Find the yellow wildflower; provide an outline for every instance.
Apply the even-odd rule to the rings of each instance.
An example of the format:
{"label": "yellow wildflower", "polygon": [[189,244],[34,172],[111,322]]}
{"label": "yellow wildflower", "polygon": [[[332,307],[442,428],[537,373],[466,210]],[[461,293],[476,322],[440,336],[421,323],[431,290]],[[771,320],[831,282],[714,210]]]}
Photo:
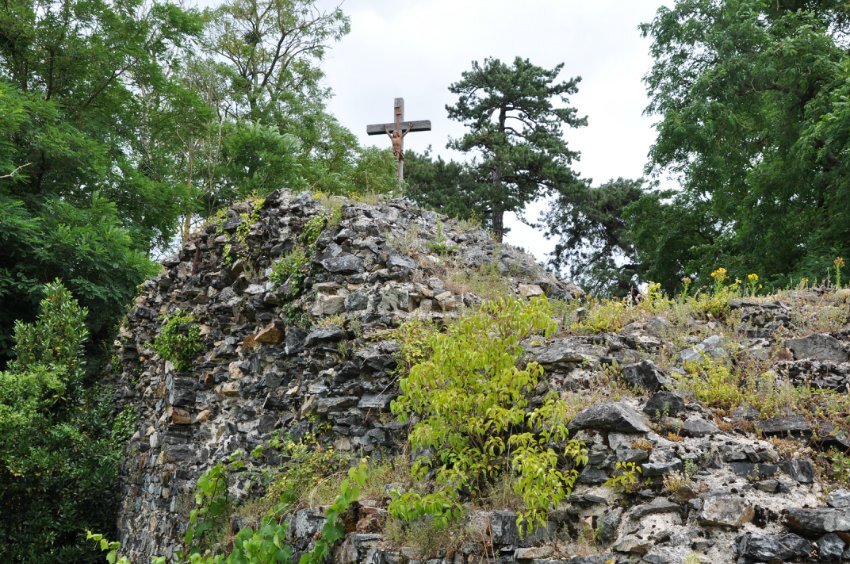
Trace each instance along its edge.
{"label": "yellow wildflower", "polygon": [[711,272],[710,276],[716,280],[714,281],[721,283],[725,281],[727,277],[727,270],[723,267],[721,267]]}

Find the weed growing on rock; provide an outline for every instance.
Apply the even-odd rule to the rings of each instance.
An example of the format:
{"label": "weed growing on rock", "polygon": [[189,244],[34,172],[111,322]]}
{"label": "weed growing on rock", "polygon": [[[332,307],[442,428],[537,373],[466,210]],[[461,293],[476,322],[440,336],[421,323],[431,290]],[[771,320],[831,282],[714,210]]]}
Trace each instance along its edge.
{"label": "weed growing on rock", "polygon": [[457,247],[449,242],[448,238],[445,236],[443,223],[438,218],[437,223],[437,234],[433,241],[427,243],[427,247],[433,252],[439,255],[448,255],[455,251]]}
{"label": "weed growing on rock", "polygon": [[673,375],[676,381],[678,390],[684,394],[694,398],[706,405],[728,410],[742,403],[744,395],[739,384],[739,379],[725,364],[718,362],[707,356],[703,356],[700,361],[687,361],[683,363],[685,372]]}
{"label": "weed growing on rock", "polygon": [[604,482],[604,485],[620,493],[635,493],[640,487],[640,475],[642,471],[641,467],[633,462],[618,461],[615,465],[615,474],[610,478]]}
{"label": "weed growing on rock", "polygon": [[831,467],[832,475],[832,479],[845,487],[850,487],[850,455],[835,448],[833,448],[827,453],[832,462]]}
{"label": "weed growing on rock", "polygon": [[182,372],[191,369],[193,361],[204,349],[200,328],[192,314],[176,309],[165,317],[159,335],[154,339],[152,347],[162,358],[172,363],[177,371]]}
{"label": "weed growing on rock", "polygon": [[300,242],[308,248],[312,247],[315,244],[328,222],[328,219],[326,215],[316,215],[306,221],[299,236]]}
{"label": "weed growing on rock", "polygon": [[483,299],[493,300],[505,297],[510,294],[509,280],[502,274],[497,261],[481,264],[477,269],[459,268],[450,268],[445,278],[449,290],[456,294],[473,294]]}
{"label": "weed growing on rock", "polygon": [[[234,235],[225,244],[223,250],[224,263],[231,267],[237,259],[249,259],[247,243],[247,238],[253,225],[260,219],[260,211],[265,201],[262,197],[252,196],[245,203],[251,206],[251,212],[244,212],[239,214],[240,222],[236,228]],[[220,235],[225,233],[224,228],[227,215],[227,209],[222,209],[216,214],[215,219],[217,224],[216,233]],[[233,252],[235,246],[238,250],[235,256]]]}
{"label": "weed growing on rock", "polygon": [[309,259],[303,247],[297,245],[292,251],[275,263],[269,276],[270,281],[277,287],[281,287],[285,286],[286,292],[286,297],[291,299],[297,297],[300,293],[302,289],[302,283],[307,274],[309,265]]}
{"label": "weed growing on rock", "polygon": [[[522,499],[525,507],[519,514],[518,524],[526,530],[537,524],[545,523],[547,511],[561,501],[571,489],[578,474],[577,467],[587,462],[586,451],[578,441],[567,441],[568,407],[554,396],[549,396],[539,408],[529,408],[529,396],[543,372],[540,365],[533,362],[520,369],[517,364],[522,353],[521,341],[535,334],[551,335],[556,329],[548,302],[543,298],[525,302],[509,298],[485,303],[479,311],[461,318],[444,333],[432,333],[423,349],[433,351],[423,361],[413,364],[408,375],[400,381],[401,394],[391,407],[402,422],[417,418],[409,437],[412,450],[433,449],[435,456],[416,459],[413,475],[421,479],[433,469],[435,476],[435,489],[428,493],[409,491],[395,496],[388,508],[394,517],[410,523],[428,515],[439,525],[446,526],[459,515],[462,491],[477,495],[505,473],[511,476],[514,490]],[[561,452],[556,452],[549,444],[567,444]]]}

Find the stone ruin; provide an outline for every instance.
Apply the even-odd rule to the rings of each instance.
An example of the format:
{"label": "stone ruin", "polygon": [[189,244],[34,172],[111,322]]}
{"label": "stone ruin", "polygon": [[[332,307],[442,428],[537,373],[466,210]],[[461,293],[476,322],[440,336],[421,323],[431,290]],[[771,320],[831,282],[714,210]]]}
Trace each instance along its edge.
{"label": "stone ruin", "polygon": [[[203,472],[239,451],[248,453],[281,431],[296,439],[324,423],[326,441],[354,456],[378,456],[398,450],[406,431],[389,413],[389,404],[398,392],[394,374],[398,349],[391,330],[411,318],[444,322],[482,301],[469,274],[484,270],[501,274],[505,290],[524,297],[539,295],[572,300],[582,297],[580,289],[551,275],[520,249],[495,244],[487,233],[397,200],[379,204],[325,202],[279,190],[263,201],[233,206],[219,223],[208,225],[165,264],[161,275],[145,283],[121,330],[118,346],[121,370],[115,377],[120,401],[138,409],[139,426],[127,446],[121,477],[120,540],[132,562],[145,562],[153,555],[173,556],[179,548],[196,481]],[[549,523],[528,537],[519,536],[513,511],[472,511],[469,525],[480,529],[482,541],[427,559],[428,563],[503,562],[626,562],[679,563],[695,556],[703,562],[850,561],[850,491],[825,491],[810,459],[778,451],[767,437],[795,435],[850,450],[845,428],[827,429],[797,416],[761,420],[747,410],[733,415],[721,429],[711,411],[670,391],[670,376],[650,360],[664,345],[667,321],[657,318],[613,333],[588,336],[560,336],[526,346],[526,356],[544,365],[546,390],[577,391],[590,388],[608,365],[621,365],[621,376],[643,395],[602,402],[581,411],[570,425],[573,435],[585,441],[591,457],[566,505],[551,514]],[[790,357],[774,367],[785,376],[847,393],[850,377],[848,333],[810,335],[786,342]],[[788,303],[740,300],[732,306],[742,314],[741,341],[732,345],[716,334],[696,341],[676,357],[728,355],[735,346],[765,352],[782,339],[777,329],[790,324]],[[154,352],[152,344],[168,312],[190,312],[200,324],[204,347],[190,372],[180,372]],[[628,507],[605,483],[618,461],[635,462],[652,481],[691,468],[693,486],[674,495],[646,487]],[[333,555],[336,562],[425,562],[412,549],[387,545],[379,530],[353,528]],[[309,271],[297,291],[270,282],[273,264],[301,244],[305,227],[321,216],[324,227],[309,251]],[[323,524],[321,508],[303,508],[290,517],[290,543],[304,551]],[[596,554],[575,555],[553,539],[574,536],[584,527],[596,531]],[[232,495],[243,499],[252,495],[251,471],[231,484]],[[386,514],[379,501],[360,503],[353,511],[373,515]],[[274,457],[246,458],[250,470],[275,465]],[[670,440],[665,429],[675,429],[681,440]]]}

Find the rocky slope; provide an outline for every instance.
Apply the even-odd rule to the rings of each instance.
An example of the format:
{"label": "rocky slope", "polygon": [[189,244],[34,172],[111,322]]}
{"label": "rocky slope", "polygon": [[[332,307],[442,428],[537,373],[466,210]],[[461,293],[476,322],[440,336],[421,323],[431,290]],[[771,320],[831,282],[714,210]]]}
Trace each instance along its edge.
{"label": "rocky slope", "polygon": [[[397,546],[382,530],[386,499],[361,500],[352,510],[350,532],[333,557],[338,562],[715,562],[850,561],[850,492],[841,488],[830,456],[850,450],[847,403],[850,375],[848,293],[804,290],[772,298],[733,299],[720,317],[683,303],[619,305],[600,323],[590,323],[606,306],[579,305],[580,290],[549,275],[519,250],[494,244],[485,233],[396,201],[379,204],[325,201],[278,191],[262,202],[240,204],[202,232],[165,264],[164,273],[146,283],[124,326],[119,344],[121,399],[139,409],[139,428],[129,443],[122,475],[121,541],[131,561],[176,554],[198,475],[237,452],[250,453],[282,433],[296,439],[313,432],[339,452],[380,457],[399,449],[406,431],[389,413],[389,404],[398,391],[395,373],[398,345],[391,330],[412,317],[447,322],[489,295],[546,296],[565,300],[558,336],[527,343],[525,356],[542,364],[546,372],[538,393],[554,390],[576,411],[570,431],[587,445],[590,459],[566,505],[551,513],[548,525],[523,538],[517,529],[515,507],[469,507],[465,539],[424,554],[415,546]],[[171,311],[191,313],[200,328],[202,348],[188,371],[179,371],[151,347]],[[299,550],[307,549],[324,521],[320,508],[302,508],[291,517],[290,542]],[[233,496],[243,499],[256,495],[257,475],[281,462],[277,456],[245,457],[247,469],[231,486]],[[304,255],[298,276],[281,279],[274,265]],[[609,479],[625,474],[632,462],[634,483],[617,488]]]}

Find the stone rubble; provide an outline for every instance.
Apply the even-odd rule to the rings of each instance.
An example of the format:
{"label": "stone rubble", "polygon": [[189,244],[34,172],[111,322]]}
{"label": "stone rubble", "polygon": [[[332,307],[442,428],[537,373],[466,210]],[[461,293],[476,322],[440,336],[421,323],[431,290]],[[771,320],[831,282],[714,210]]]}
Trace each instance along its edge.
{"label": "stone rubble", "polygon": [[[118,347],[122,372],[115,375],[121,402],[137,407],[140,425],[127,446],[122,472],[123,500],[119,519],[120,540],[131,561],[141,562],[156,554],[172,557],[178,549],[199,474],[239,451],[247,454],[280,432],[296,439],[321,428],[337,450],[378,457],[398,449],[405,430],[390,414],[389,407],[398,390],[394,375],[398,346],[391,331],[409,318],[447,322],[481,299],[451,274],[493,266],[504,275],[507,289],[521,297],[544,295],[574,300],[583,295],[577,287],[554,278],[518,249],[494,244],[486,234],[400,201],[372,205],[350,202],[342,206],[340,223],[324,228],[309,257],[310,267],[296,298],[268,280],[273,264],[294,249],[307,222],[328,210],[309,195],[275,192],[255,211],[248,202],[230,209],[221,228],[210,224],[164,264],[165,272],[145,284],[121,331]],[[380,532],[386,500],[362,500],[352,506],[349,533],[334,553],[334,562],[459,564],[477,562],[598,564],[612,562],[680,563],[695,555],[702,562],[850,562],[850,493],[846,490],[824,491],[811,459],[779,452],[769,437],[796,437],[819,448],[825,444],[850,446],[840,425],[827,433],[797,413],[765,419],[744,408],[722,419],[673,390],[671,375],[650,359],[669,336],[669,321],[655,318],[613,334],[559,337],[527,343],[525,357],[544,366],[545,391],[578,392],[592,389],[601,371],[616,364],[623,382],[639,396],[607,401],[583,408],[569,424],[572,436],[585,442],[590,456],[568,501],[530,536],[520,536],[513,510],[471,510],[467,520],[481,539],[423,559],[412,547],[393,547]],[[677,364],[707,356],[727,362],[743,345],[755,355],[774,346],[785,346],[791,354],[772,368],[778,376],[847,394],[850,377],[847,333],[819,333],[788,339],[783,337],[794,324],[792,304],[744,298],[731,304],[742,316],[742,346],[708,332],[672,356]],[[179,373],[150,348],[166,313],[176,309],[192,312],[201,327],[205,345],[191,372]],[[325,521],[320,508],[303,508],[291,515],[288,541],[299,551],[306,550]],[[630,462],[640,469],[641,490],[622,496],[603,484],[617,472],[617,463]],[[576,539],[589,530],[596,540],[596,554],[577,554],[564,539]],[[249,499],[258,487],[248,472],[230,488],[237,499]],[[272,455],[244,459],[250,471],[273,466],[280,461]]]}

